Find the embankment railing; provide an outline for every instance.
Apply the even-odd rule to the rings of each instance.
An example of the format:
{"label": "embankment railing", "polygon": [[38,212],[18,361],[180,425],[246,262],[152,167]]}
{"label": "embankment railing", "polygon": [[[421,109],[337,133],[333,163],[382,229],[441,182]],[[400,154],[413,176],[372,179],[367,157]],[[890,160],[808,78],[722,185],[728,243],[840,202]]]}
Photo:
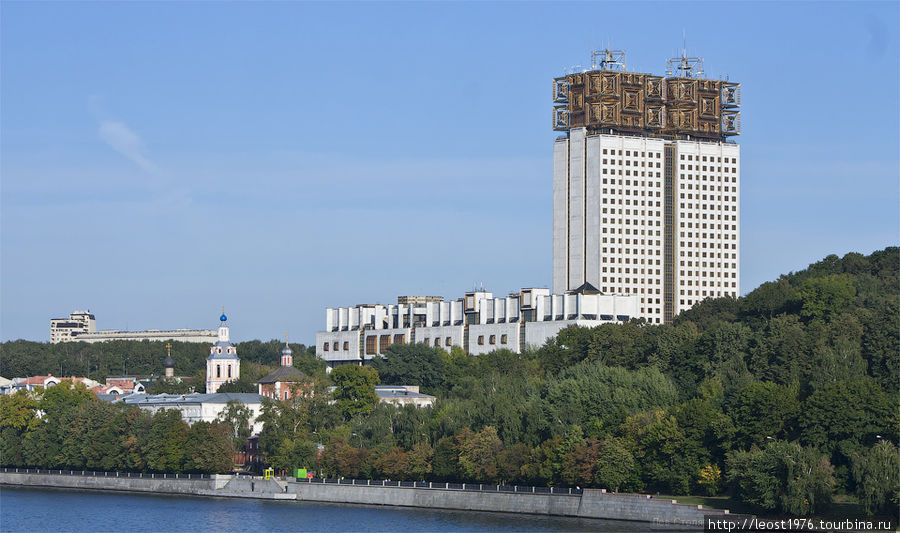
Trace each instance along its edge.
{"label": "embankment railing", "polygon": [[2,467],[0,472],[10,473],[44,474],[78,476],[91,477],[110,477],[131,478],[154,479],[210,479],[210,474],[201,474],[183,473],[179,474],[167,473],[146,473],[114,472],[83,470],[37,469],[17,468],[12,468]]}
{"label": "embankment railing", "polygon": [[565,495],[580,496],[584,490],[578,487],[551,487],[464,483],[431,482],[421,481],[402,481],[335,478],[310,478],[305,480],[301,479],[296,480],[297,483],[334,484],[376,487],[410,488],[488,492],[496,492],[519,493]]}

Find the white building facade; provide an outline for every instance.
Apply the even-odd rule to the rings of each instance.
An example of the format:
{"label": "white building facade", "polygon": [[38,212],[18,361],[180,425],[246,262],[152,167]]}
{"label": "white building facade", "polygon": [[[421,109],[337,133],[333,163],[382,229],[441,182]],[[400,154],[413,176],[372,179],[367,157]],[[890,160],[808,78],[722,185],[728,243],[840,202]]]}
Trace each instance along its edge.
{"label": "white building facade", "polygon": [[66,318],[53,318],[50,322],[50,341],[52,345],[61,342],[68,342],[74,340],[74,337],[83,334],[89,334],[96,331],[96,323],[94,315],[87,311],[80,311],[76,310]]}
{"label": "white building facade", "polygon": [[249,422],[252,433],[256,434],[262,431],[263,423],[256,421],[261,413],[262,397],[257,394],[247,393],[220,393],[210,394],[192,393],[183,395],[172,394],[147,395],[141,394],[133,394],[117,400],[129,405],[133,405],[153,413],[163,410],[177,410],[181,412],[183,420],[191,425],[198,421],[211,422],[217,420],[226,408],[229,401],[235,401],[239,402],[249,409],[251,414]]}
{"label": "white building facade", "polygon": [[554,80],[554,129],[565,133],[554,142],[553,223],[553,292],[564,293],[589,282],[604,294],[638,295],[638,316],[653,324],[671,323],[676,315],[708,297],[738,297],[740,284],[740,148],[731,139],[740,132],[740,83],[703,78],[702,58],[670,58],[665,77],[626,71],[624,51],[604,50],[593,53],[591,70],[570,73]]}
{"label": "white building facade", "polygon": [[55,318],[50,321],[50,342],[53,344],[61,342],[83,342],[92,343],[118,340],[129,341],[175,341],[197,343],[215,343],[218,335],[215,330],[180,329],[170,330],[151,329],[141,331],[97,330],[95,316],[88,311],[75,311],[66,318]]}
{"label": "white building facade", "polygon": [[[589,282],[605,294],[639,295],[638,316],[653,324],[670,323],[673,317],[707,297],[739,296],[739,231],[740,147],[733,143],[678,140],[589,133],[586,128],[576,128],[554,143],[553,291],[560,294]],[[672,253],[666,253],[667,239]]]}
{"label": "white building facade", "polygon": [[[637,317],[638,300],[635,296],[601,295],[592,286],[564,294],[551,295],[548,288],[531,288],[500,298],[487,291],[474,291],[455,301],[431,301],[410,304],[370,305],[326,309],[326,329],[316,334],[316,355],[327,362],[330,368],[346,363],[361,364],[383,354],[391,344],[421,343],[448,350],[456,346],[476,356],[498,349],[506,349],[519,352],[527,346],[538,347],[568,325],[594,326],[606,323],[622,322]],[[404,297],[398,301],[412,301]]]}

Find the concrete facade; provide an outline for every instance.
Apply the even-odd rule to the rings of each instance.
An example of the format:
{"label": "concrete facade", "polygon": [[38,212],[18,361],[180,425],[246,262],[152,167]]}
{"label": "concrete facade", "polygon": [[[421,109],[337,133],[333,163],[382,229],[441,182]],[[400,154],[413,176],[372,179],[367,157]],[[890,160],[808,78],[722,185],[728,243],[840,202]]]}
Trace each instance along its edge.
{"label": "concrete facade", "polygon": [[250,422],[252,434],[262,432],[263,424],[257,420],[261,412],[262,398],[259,394],[245,393],[219,393],[209,394],[193,393],[184,395],[172,394],[162,394],[154,395],[134,394],[123,397],[119,400],[128,405],[133,405],[153,413],[162,410],[177,410],[181,412],[183,420],[190,425],[199,421],[211,422],[217,420],[226,407],[228,401],[236,400],[240,402],[251,411]]}
{"label": "concrete facade", "polygon": [[81,476],[0,472],[0,484],[27,486],[63,487],[77,489],[152,492],[175,494],[311,501],[334,503],[378,505],[454,510],[499,512],[645,522],[666,526],[679,526],[686,529],[703,529],[704,518],[708,516],[727,518],[731,514],[726,510],[706,509],[699,505],[679,504],[673,500],[634,494],[613,494],[597,489],[586,489],[580,494],[554,494],[525,491],[531,487],[519,487],[524,492],[498,492],[487,490],[444,489],[444,484],[433,483],[430,487],[393,487],[360,480],[360,485],[297,481],[290,477],[287,481],[219,475],[206,479],[156,479],[117,477],[113,475]]}
{"label": "concrete facade", "polygon": [[547,288],[527,288],[503,298],[486,291],[472,291],[456,301],[426,301],[412,304],[366,305],[346,308],[330,308],[326,310],[326,329],[316,334],[316,355],[327,362],[330,368],[346,363],[361,364],[383,354],[391,344],[421,343],[449,350],[455,345],[474,355],[484,354],[497,349],[507,349],[518,352],[529,346],[538,347],[565,327],[575,324],[590,327],[602,324],[623,322],[639,316],[637,296],[605,295],[591,289],[552,295]]}
{"label": "concrete facade", "polygon": [[80,311],[76,310],[66,318],[53,318],[50,322],[50,341],[52,345],[61,342],[68,342],[74,340],[74,336],[96,332],[96,323],[94,315],[87,311]]}
{"label": "concrete facade", "polygon": [[554,142],[553,292],[560,294],[589,282],[604,294],[628,294],[640,297],[638,315],[651,323],[663,323],[707,297],[739,296],[739,207],[740,149],[735,143],[683,140],[591,133],[585,128],[573,128]]}

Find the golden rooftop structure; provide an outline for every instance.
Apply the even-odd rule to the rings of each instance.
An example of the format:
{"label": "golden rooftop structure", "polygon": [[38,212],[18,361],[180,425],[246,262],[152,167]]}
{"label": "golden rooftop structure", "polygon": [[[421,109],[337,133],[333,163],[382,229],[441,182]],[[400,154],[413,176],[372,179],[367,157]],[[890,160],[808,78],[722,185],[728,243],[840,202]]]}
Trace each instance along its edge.
{"label": "golden rooftop structure", "polygon": [[629,135],[721,141],[740,133],[740,83],[703,78],[702,58],[689,58],[684,51],[681,57],[668,60],[667,77],[626,71],[625,51],[605,49],[593,52],[591,69],[555,78],[553,82],[553,130],[566,131],[572,128],[587,127],[591,132]]}

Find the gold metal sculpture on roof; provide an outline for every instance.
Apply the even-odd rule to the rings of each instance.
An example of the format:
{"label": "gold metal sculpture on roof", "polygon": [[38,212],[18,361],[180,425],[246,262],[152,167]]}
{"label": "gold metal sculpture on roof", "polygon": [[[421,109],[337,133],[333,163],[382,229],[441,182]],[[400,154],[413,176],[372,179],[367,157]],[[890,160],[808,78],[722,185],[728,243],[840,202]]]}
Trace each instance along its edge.
{"label": "gold metal sculpture on roof", "polygon": [[695,138],[721,140],[740,133],[740,84],[728,81],[703,79],[702,59],[683,57],[670,60],[666,77],[643,73],[628,72],[625,68],[625,52],[617,50],[603,50],[592,53],[592,70],[575,72],[553,79],[553,130],[566,131],[572,128],[587,127],[591,132],[675,138]]}

